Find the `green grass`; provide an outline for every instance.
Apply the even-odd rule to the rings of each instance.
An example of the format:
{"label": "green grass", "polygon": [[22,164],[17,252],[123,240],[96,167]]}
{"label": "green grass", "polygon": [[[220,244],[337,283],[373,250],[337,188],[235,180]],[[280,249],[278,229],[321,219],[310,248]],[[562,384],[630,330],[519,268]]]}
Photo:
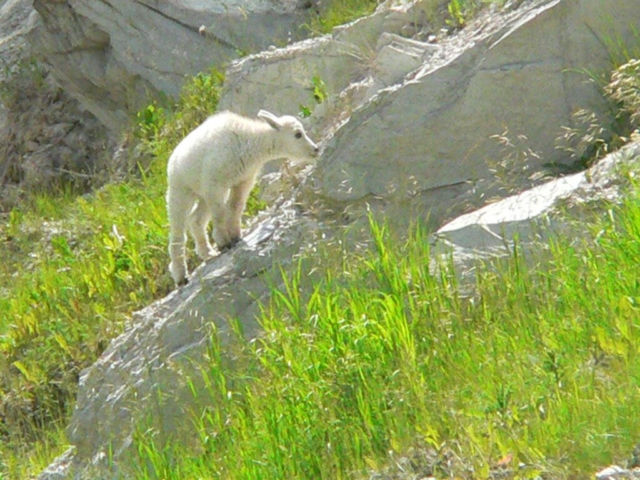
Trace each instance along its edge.
{"label": "green grass", "polygon": [[[481,478],[508,453],[525,465],[518,478],[532,478],[541,470],[553,478],[585,477],[599,467],[626,457],[638,439],[638,301],[637,269],[640,201],[636,192],[622,208],[595,222],[591,239],[582,243],[558,239],[542,257],[526,259],[516,254],[502,270],[479,268],[478,293],[473,299],[463,298],[451,272],[437,275],[428,268],[430,255],[424,233],[412,231],[410,240],[398,245],[385,230],[372,224],[373,253],[358,254],[328,247],[318,261],[325,267],[310,277],[302,270],[290,278],[286,292],[276,292],[262,319],[266,334],[259,342],[240,344],[240,369],[230,369],[214,339],[206,377],[220,410],[203,412],[195,427],[201,438],[202,455],[181,451],[179,445],[160,450],[146,434],[139,437],[139,478],[344,478],[392,464],[388,452],[431,451],[440,460],[435,473]],[[170,152],[182,137],[216,109],[222,77],[214,70],[195,76],[177,102],[158,100],[137,114],[131,134],[134,154],[128,177],[81,198],[71,191],[33,195],[10,214],[0,228],[0,478],[30,478],[66,447],[63,430],[74,399],[79,371],[93,363],[133,313],[173,288],[166,270],[165,164]],[[637,121],[637,101],[624,92],[637,93],[637,64],[619,78],[620,109]],[[250,215],[261,207],[253,197],[248,210]],[[310,295],[299,296],[301,282]]]}
{"label": "green grass", "polygon": [[162,450],[147,440],[154,436],[148,431],[138,437],[139,459],[136,478],[315,479],[357,478],[391,463],[388,452],[431,451],[439,461],[430,469],[437,478],[487,478],[495,464],[511,454],[512,478],[587,478],[603,466],[626,459],[640,438],[640,378],[640,287],[636,262],[640,255],[640,191],[636,190],[625,204],[594,220],[585,239],[555,238],[549,247],[525,259],[517,247],[507,262],[477,266],[477,295],[464,298],[450,267],[445,263],[437,273],[429,265],[431,258],[427,236],[418,229],[401,245],[382,227],[371,224],[372,250],[359,255],[330,247],[311,263],[318,268],[310,295],[299,294],[308,274],[302,267],[290,276],[284,289],[272,291],[273,299],[261,318],[266,335],[252,344],[238,340],[243,349],[230,366],[214,337],[206,379],[216,403],[193,422],[201,443],[197,457],[175,445]]}
{"label": "green grass", "polygon": [[330,33],[334,27],[350,22],[373,12],[380,2],[379,0],[328,0],[328,5],[321,13],[312,17],[308,24],[304,25],[309,32],[316,35]]}
{"label": "green grass", "polygon": [[[30,448],[30,441],[48,436],[47,429],[65,419],[74,399],[79,372],[95,361],[113,337],[120,333],[129,314],[168,292],[171,284],[166,274],[165,242],[166,236],[162,175],[151,175],[147,178],[109,186],[90,196],[81,198],[41,196],[34,198],[31,206],[24,206],[24,213],[14,210],[8,223],[2,230],[0,277],[0,392],[3,418],[0,433],[5,448],[0,456],[0,472],[4,456],[14,449]],[[9,478],[21,478],[8,472]]]}
{"label": "green grass", "polygon": [[[166,188],[165,167],[169,155],[180,139],[216,109],[222,78],[215,70],[197,75],[186,87],[178,103],[154,104],[138,114],[133,130],[136,139],[138,163],[126,180],[108,185],[93,194],[79,197],[70,191],[34,194],[11,213],[0,227],[0,384],[0,478],[25,478],[29,467],[20,464],[20,458],[33,463],[31,474],[47,465],[37,461],[44,458],[33,453],[49,450],[51,435],[60,440],[59,425],[64,424],[75,397],[79,372],[94,362],[111,340],[120,333],[130,314],[169,292],[174,287],[167,272],[168,258],[166,251],[167,225],[164,196]],[[253,215],[262,206],[253,196],[248,205],[248,214]]]}

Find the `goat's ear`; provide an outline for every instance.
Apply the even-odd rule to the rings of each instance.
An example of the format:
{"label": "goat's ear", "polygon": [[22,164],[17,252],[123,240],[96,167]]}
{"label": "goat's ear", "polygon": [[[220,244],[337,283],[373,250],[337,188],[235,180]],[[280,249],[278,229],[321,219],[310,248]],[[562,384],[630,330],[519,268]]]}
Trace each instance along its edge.
{"label": "goat's ear", "polygon": [[269,112],[264,110],[260,110],[258,113],[258,117],[264,120],[265,121],[276,130],[280,130],[282,128],[282,124],[280,122],[278,117]]}

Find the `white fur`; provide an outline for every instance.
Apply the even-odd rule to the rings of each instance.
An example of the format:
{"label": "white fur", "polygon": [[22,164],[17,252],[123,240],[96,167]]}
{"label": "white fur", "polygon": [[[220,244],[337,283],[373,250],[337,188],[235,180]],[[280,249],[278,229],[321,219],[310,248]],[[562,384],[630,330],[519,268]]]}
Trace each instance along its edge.
{"label": "white fur", "polygon": [[170,225],[169,253],[171,258],[169,269],[173,278],[178,285],[186,284],[187,269],[185,257],[186,226],[194,238],[197,255],[204,260],[214,254],[207,236],[206,229],[211,219],[215,219],[213,238],[220,250],[229,248],[239,241],[241,236],[241,218],[248,197],[262,166],[268,161],[283,158],[295,160],[308,160],[318,155],[318,147],[306,134],[302,125],[294,116],[279,117],[262,110],[258,114],[259,120],[251,119],[229,112],[222,112],[212,116],[185,137],[175,149],[168,162],[168,189],[166,198]]}

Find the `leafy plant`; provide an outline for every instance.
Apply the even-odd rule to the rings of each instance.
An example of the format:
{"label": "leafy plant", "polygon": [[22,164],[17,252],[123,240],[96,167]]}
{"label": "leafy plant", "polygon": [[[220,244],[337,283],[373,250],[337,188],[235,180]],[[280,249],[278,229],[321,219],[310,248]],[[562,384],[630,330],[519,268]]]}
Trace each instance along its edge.
{"label": "leafy plant", "polygon": [[[314,75],[311,80],[311,84],[309,88],[311,93],[312,101],[316,104],[323,104],[328,97],[327,87],[325,83],[319,75]],[[305,105],[301,104],[299,107],[301,112],[300,113],[303,118],[311,116],[312,112],[311,108]]]}
{"label": "leafy plant", "polygon": [[[334,478],[359,477],[396,463],[408,451],[422,460],[402,463],[405,474],[450,478],[483,478],[501,473],[516,478],[583,478],[617,458],[624,458],[638,440],[640,395],[635,387],[640,371],[637,359],[640,331],[636,259],[640,252],[640,202],[637,189],[622,207],[596,217],[585,239],[554,238],[550,246],[526,257],[516,244],[508,261],[476,266],[477,292],[471,297],[463,296],[451,263],[432,265],[428,236],[418,228],[401,244],[386,227],[371,222],[371,247],[366,253],[351,253],[340,244],[316,245],[317,256],[303,260],[280,288],[275,288],[261,318],[265,334],[250,344],[237,337],[241,349],[229,363],[215,335],[212,339],[206,396],[216,402],[193,421],[200,442],[197,455],[174,444],[159,451],[150,432],[140,435],[136,478]],[[307,263],[314,266],[311,281],[304,267]]]}
{"label": "leafy plant", "polygon": [[463,0],[451,0],[446,7],[450,17],[447,21],[448,24],[456,28],[461,28],[465,26],[466,22],[466,13],[463,7]]}
{"label": "leafy plant", "polygon": [[133,131],[134,135],[141,143],[143,154],[151,157],[167,159],[180,140],[209,116],[215,113],[224,78],[223,74],[213,67],[210,71],[198,73],[192,80],[185,85],[178,101],[174,103],[167,99],[162,99],[162,105],[157,100],[137,113]]}
{"label": "leafy plant", "polygon": [[447,14],[445,17],[445,24],[454,29],[461,29],[465,27],[471,19],[475,18],[480,10],[489,4],[494,4],[501,5],[505,3],[504,0],[450,0],[447,4]]}
{"label": "leafy plant", "polygon": [[380,2],[377,0],[328,0],[326,5],[313,16],[308,24],[302,25],[313,34],[321,34],[330,33],[334,27],[347,23],[373,12]]}
{"label": "leafy plant", "polygon": [[640,61],[632,60],[613,71],[607,84],[601,87],[603,94],[609,105],[609,113],[604,116],[598,116],[593,111],[586,109],[580,109],[573,113],[576,126],[572,127],[563,127],[563,133],[556,141],[557,147],[569,154],[577,168],[585,168],[627,143],[632,131],[640,125]]}

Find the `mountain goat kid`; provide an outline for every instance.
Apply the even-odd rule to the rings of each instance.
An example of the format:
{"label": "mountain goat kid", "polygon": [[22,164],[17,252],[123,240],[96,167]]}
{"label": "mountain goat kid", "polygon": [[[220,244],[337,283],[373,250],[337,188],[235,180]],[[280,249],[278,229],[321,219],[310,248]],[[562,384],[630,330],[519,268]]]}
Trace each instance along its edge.
{"label": "mountain goat kid", "polygon": [[170,227],[169,253],[171,260],[169,270],[177,285],[187,284],[187,268],[185,256],[186,227],[188,226],[195,243],[196,253],[204,260],[214,255],[206,233],[208,223],[214,218],[213,238],[221,252],[232,247],[241,239],[241,217],[251,190],[263,165],[269,161],[281,158],[306,161],[318,156],[319,148],[307,135],[300,121],[291,116],[278,117],[262,109],[258,114],[259,120],[251,119],[226,111],[213,115],[184,138],[173,152],[168,162],[168,188],[166,197]]}

